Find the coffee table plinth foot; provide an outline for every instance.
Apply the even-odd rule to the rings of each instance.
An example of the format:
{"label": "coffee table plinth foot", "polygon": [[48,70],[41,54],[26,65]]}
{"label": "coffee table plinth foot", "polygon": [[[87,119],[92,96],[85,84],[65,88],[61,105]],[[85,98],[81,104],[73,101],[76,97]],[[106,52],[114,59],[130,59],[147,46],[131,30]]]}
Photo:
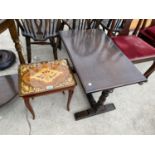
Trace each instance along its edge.
{"label": "coffee table plinth foot", "polygon": [[75,120],[78,120],[90,117],[96,115],[111,111],[116,109],[114,104],[112,103],[104,105],[103,105],[98,108],[100,109],[95,110],[92,108],[79,112],[78,112],[74,114]]}

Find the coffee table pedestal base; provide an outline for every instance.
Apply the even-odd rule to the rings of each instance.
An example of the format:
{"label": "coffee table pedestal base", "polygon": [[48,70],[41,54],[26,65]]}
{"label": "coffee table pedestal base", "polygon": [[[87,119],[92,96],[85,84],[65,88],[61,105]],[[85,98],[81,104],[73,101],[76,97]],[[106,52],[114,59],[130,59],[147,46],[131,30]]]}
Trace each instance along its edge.
{"label": "coffee table pedestal base", "polygon": [[93,110],[95,109],[91,108],[90,109],[79,112],[78,112],[74,114],[75,120],[78,120],[90,117],[96,115],[111,111],[116,109],[114,105],[115,104],[110,103],[112,104],[108,104],[100,106],[98,110]]}

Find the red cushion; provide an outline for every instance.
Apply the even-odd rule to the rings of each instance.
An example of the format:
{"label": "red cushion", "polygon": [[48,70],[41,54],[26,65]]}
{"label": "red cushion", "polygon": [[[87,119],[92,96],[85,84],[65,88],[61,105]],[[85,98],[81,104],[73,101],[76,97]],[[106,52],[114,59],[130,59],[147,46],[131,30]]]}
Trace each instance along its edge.
{"label": "red cushion", "polygon": [[154,39],[155,37],[155,26],[151,26],[153,27],[146,28],[145,32],[146,30],[146,34],[147,33],[153,37]]}
{"label": "red cushion", "polygon": [[136,60],[136,58],[144,58],[152,56],[152,57],[155,56],[155,48],[150,45],[138,37],[134,36],[117,36],[112,38],[113,40],[122,51],[128,58],[132,60]]}

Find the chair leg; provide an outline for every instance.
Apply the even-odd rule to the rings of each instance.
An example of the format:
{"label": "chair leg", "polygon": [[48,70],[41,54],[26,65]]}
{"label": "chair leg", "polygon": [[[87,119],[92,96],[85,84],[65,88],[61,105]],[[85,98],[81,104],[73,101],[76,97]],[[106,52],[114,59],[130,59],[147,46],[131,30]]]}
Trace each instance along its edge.
{"label": "chair leg", "polygon": [[69,92],[68,97],[67,106],[67,110],[70,111],[70,104],[72,96],[74,92],[74,89],[72,89],[67,92]]}
{"label": "chair leg", "polygon": [[19,60],[21,64],[25,64],[25,60],[23,56],[22,50],[19,39],[19,36],[16,30],[16,26],[14,20],[9,20],[9,31],[12,39],[15,45],[16,50],[18,54]]}
{"label": "chair leg", "polygon": [[27,107],[27,108],[31,113],[33,117],[34,120],[35,118],[35,114],[33,109],[31,105],[28,97],[24,97],[25,106]]}
{"label": "chair leg", "polygon": [[57,50],[56,43],[53,47],[53,50],[54,60],[57,60],[58,58],[57,54]]}
{"label": "chair leg", "polygon": [[49,40],[51,41],[50,42],[53,48],[53,52],[54,60],[57,60],[58,59],[57,52],[57,43],[56,43],[54,38],[53,38]]}
{"label": "chair leg", "polygon": [[[61,38],[59,35],[57,38],[57,47],[61,50],[62,45]],[[58,31],[63,31],[65,24],[66,23],[62,23],[60,27],[60,30]]]}
{"label": "chair leg", "polygon": [[27,55],[27,62],[30,63],[31,63],[31,49],[30,38],[28,37],[26,37],[26,41]]}
{"label": "chair leg", "polygon": [[61,38],[59,36],[57,40],[58,47],[61,51],[62,44],[61,43]]}
{"label": "chair leg", "polygon": [[144,73],[144,75],[147,79],[155,70],[155,61],[154,61],[150,68]]}

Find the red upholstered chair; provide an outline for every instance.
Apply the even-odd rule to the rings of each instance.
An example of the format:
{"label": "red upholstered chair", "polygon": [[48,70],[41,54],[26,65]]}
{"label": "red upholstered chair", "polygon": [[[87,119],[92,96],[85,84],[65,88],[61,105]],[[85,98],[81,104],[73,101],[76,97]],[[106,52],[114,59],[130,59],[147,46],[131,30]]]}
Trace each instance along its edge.
{"label": "red upholstered chair", "polygon": [[[133,32],[132,35],[125,35],[111,36],[113,40],[123,53],[134,63],[139,63],[149,61],[153,61],[153,63],[150,67],[144,74],[144,75],[147,79],[155,69],[155,48],[137,36],[140,28],[142,25],[144,21],[144,20],[140,19],[137,25],[137,26]],[[112,30],[114,28],[111,28],[111,32]],[[115,22],[115,20],[112,21]],[[108,34],[113,34],[111,33],[110,33]]]}

